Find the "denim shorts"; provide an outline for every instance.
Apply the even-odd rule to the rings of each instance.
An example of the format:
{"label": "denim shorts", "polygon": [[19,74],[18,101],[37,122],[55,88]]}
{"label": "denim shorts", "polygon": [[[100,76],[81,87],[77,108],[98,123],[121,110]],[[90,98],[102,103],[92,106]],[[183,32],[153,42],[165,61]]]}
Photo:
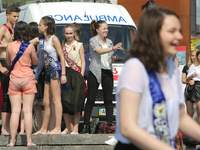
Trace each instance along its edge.
{"label": "denim shorts", "polygon": [[51,66],[49,65],[45,65],[45,82],[46,84],[50,84],[50,80],[60,80],[58,72]]}

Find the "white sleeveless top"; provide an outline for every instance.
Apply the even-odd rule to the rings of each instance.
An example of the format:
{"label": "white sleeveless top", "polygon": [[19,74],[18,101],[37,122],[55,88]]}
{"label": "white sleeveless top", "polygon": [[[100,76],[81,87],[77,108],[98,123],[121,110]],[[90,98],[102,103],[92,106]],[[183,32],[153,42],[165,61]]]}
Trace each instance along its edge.
{"label": "white sleeveless top", "polygon": [[46,43],[44,40],[44,49],[48,54],[50,56],[53,58],[55,58],[53,59],[57,61],[58,59],[58,55],[56,49],[51,45],[52,41],[52,39],[54,35],[52,35]]}
{"label": "white sleeveless top", "polygon": [[[66,50],[68,53],[68,57],[72,60],[81,68],[81,63],[80,52],[80,48],[82,44],[82,43],[76,41],[70,46],[68,46],[66,42],[65,45],[65,46],[63,50],[66,48]],[[69,66],[66,61],[66,66],[69,67]]]}

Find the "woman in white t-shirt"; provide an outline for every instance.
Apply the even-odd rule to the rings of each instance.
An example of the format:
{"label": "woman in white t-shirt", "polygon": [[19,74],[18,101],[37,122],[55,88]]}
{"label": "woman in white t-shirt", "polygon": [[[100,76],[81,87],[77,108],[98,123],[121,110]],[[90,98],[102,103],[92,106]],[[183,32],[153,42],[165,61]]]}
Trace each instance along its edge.
{"label": "woman in white t-shirt", "polygon": [[[197,107],[197,113],[199,117],[200,115],[200,51],[197,51],[196,54],[195,60],[194,64],[191,65],[188,71],[188,76],[187,74],[186,82],[190,82],[188,81],[193,80],[194,82],[193,89],[192,87],[191,94],[191,101],[195,103]],[[197,118],[199,118],[198,121],[200,125],[200,117]]]}
{"label": "woman in white t-shirt", "polygon": [[188,73],[189,67],[194,64],[196,56],[196,54],[197,50],[194,50],[190,52],[190,56],[187,64],[183,67],[182,72],[182,83],[185,84],[186,84],[184,92],[186,106],[187,110],[187,114],[193,118],[193,114],[194,110],[193,111],[194,101],[191,100],[191,92],[194,84],[194,80],[189,80],[188,82],[186,81]]}
{"label": "woman in white t-shirt", "polygon": [[174,138],[179,128],[183,133],[199,141],[200,141],[200,126],[186,114],[183,106],[184,100],[180,75],[177,65],[171,60],[167,58],[177,54],[177,47],[180,43],[183,37],[181,33],[181,25],[178,16],[172,11],[160,8],[152,9],[146,11],[140,19],[136,38],[133,43],[129,53],[129,58],[126,62],[119,78],[116,97],[117,101],[117,112],[116,119],[117,127],[115,135],[118,142],[116,145],[115,150],[120,150],[124,149],[129,150],[136,149],[155,149],[170,150],[175,149],[175,145]]}

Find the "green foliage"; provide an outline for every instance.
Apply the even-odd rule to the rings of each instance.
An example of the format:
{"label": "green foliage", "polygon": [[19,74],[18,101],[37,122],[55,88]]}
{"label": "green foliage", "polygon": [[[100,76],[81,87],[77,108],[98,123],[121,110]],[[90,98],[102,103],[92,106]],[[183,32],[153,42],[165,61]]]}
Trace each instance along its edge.
{"label": "green foliage", "polygon": [[[26,2],[31,1],[33,0],[2,0],[2,2],[3,8],[6,4],[7,6],[7,7],[11,5],[15,2],[19,2],[20,3],[20,7],[21,6],[26,4]],[[5,7],[4,9],[6,9]]]}
{"label": "green foliage", "polygon": [[[35,2],[39,1],[40,0],[6,0],[2,0],[2,8],[5,9],[6,9],[6,5],[8,7],[9,6],[16,2],[19,2],[20,6],[22,6],[28,3]],[[57,2],[61,0],[41,0],[40,1],[45,2],[50,2],[54,1]]]}

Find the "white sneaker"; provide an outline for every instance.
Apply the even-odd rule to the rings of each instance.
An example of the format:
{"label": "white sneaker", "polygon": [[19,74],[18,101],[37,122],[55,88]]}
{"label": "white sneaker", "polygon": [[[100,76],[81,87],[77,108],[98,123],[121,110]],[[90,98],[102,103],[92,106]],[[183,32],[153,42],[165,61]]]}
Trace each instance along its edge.
{"label": "white sneaker", "polygon": [[116,145],[118,141],[115,137],[116,136],[111,136],[111,139],[110,139],[104,142],[107,144],[110,145]]}

